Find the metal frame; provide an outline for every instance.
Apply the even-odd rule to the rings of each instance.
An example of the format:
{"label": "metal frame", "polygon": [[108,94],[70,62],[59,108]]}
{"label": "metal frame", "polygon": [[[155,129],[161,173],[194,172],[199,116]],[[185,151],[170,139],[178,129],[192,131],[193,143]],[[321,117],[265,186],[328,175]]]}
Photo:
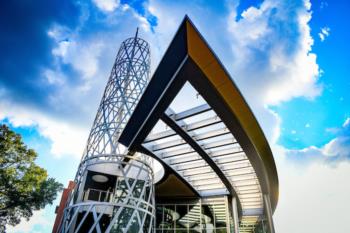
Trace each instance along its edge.
{"label": "metal frame", "polygon": [[[121,198],[115,194],[108,202],[85,201],[83,200],[71,205],[66,208],[62,224],[59,232],[78,232],[79,228],[86,219],[86,216],[94,211],[98,212],[99,216],[105,215],[112,215],[109,227],[105,232],[109,232],[110,229],[118,224],[118,220],[123,216],[125,210],[122,207],[126,207],[133,213],[130,217],[130,223],[134,217],[142,227],[149,228],[149,232],[153,232],[154,217],[154,185],[152,163],[146,162],[145,158],[135,156],[119,155],[104,155],[105,159],[101,159],[102,156],[90,157],[87,161],[91,160],[93,162],[86,162],[90,165],[88,166],[102,164],[117,164],[122,174],[121,179],[125,179],[126,188],[126,196]],[[137,187],[136,185],[139,180],[143,180],[145,185],[142,186],[139,197],[134,198],[133,194]],[[94,223],[89,230],[93,231],[95,228],[99,233],[100,221],[101,217],[97,218],[94,217]],[[81,221],[76,223],[77,217],[80,211],[86,211],[85,216]],[[118,210],[111,213],[111,208],[116,206],[120,207]],[[137,170],[137,174],[130,177],[129,173],[133,171]],[[149,219],[149,226],[144,226],[146,219]],[[101,208],[94,210],[95,207],[102,205],[106,208]],[[144,216],[140,215],[139,211],[147,212]],[[128,232],[128,228],[124,228],[123,232]],[[74,208],[78,206],[86,206],[83,208]],[[121,189],[117,187],[116,193]],[[140,232],[144,232],[141,227]]]}
{"label": "metal frame", "polygon": [[223,172],[211,158],[206,152],[204,148],[203,148],[190,136],[173,120],[168,116],[164,113],[161,117],[162,120],[183,138],[183,140],[193,148],[201,157],[211,168],[218,176],[229,192],[231,196],[236,196],[236,193],[231,184]]}
{"label": "metal frame", "polygon": [[[76,185],[65,210],[65,214],[61,226],[61,232],[71,232],[77,227],[81,226],[86,218],[83,218],[79,223],[69,214],[74,212],[73,216],[77,216],[80,206],[88,207],[86,217],[89,212],[93,214],[94,222],[89,232],[91,232],[95,229],[100,232],[99,222],[102,216],[107,210],[112,209],[118,206],[118,210],[113,212],[107,232],[120,221],[126,217],[124,211],[131,211],[128,225],[124,227],[123,232],[127,232],[133,219],[137,221],[139,228],[139,232],[143,232],[144,228],[151,232],[154,230],[154,181],[150,157],[146,155],[136,155],[132,156],[123,145],[118,142],[118,138],[124,129],[141,96],[144,91],[149,80],[150,68],[150,49],[148,43],[144,40],[138,37],[138,29],[135,36],[122,42],[116,58],[90,133],[75,179]],[[119,192],[126,192],[124,199],[112,198],[113,202],[95,202],[91,201],[83,202],[83,191],[85,183],[85,178],[88,168],[100,164],[117,164],[119,169],[116,187],[117,190],[122,187],[121,182],[127,187]],[[136,186],[139,190],[140,183],[142,184],[141,193],[138,197],[134,197]],[[95,207],[101,205],[106,207],[97,211]],[[139,211],[143,211],[147,214],[141,215]]]}
{"label": "metal frame", "polygon": [[268,233],[275,233],[275,229],[274,227],[272,214],[273,214],[271,209],[271,205],[269,196],[266,194],[263,195],[265,206],[265,210],[267,218],[268,226],[270,232]]}
{"label": "metal frame", "polygon": [[[190,186],[199,191],[201,196],[210,195],[207,191],[214,190],[217,195],[221,195],[226,193],[237,198],[239,216],[250,212],[263,213],[263,205],[262,193],[267,193],[272,199],[273,204],[270,208],[274,209],[277,203],[278,179],[272,155],[266,140],[257,122],[245,101],[221,64],[188,18],[185,18],[143,95],[139,102],[119,140],[124,145],[132,151],[137,151],[141,147],[147,148],[153,156],[161,160],[166,164],[165,169],[174,171],[185,179]],[[186,124],[182,120],[211,110],[215,111],[216,115],[225,125],[233,138],[203,143],[195,138],[199,135],[188,130]],[[180,113],[172,112],[169,106],[186,82],[189,82],[207,103]],[[215,177],[212,177],[211,183],[206,185],[198,181],[199,176],[207,173],[213,169],[220,179],[218,183],[214,183]],[[160,118],[165,123],[172,129],[154,134],[150,132]],[[216,148],[220,148],[226,145],[237,145],[237,150],[229,152],[224,150],[218,153]],[[176,141],[161,142],[159,145],[156,141],[168,138],[176,135],[182,137]],[[199,158],[196,154],[200,156],[205,163],[199,162],[199,166],[191,168],[192,164]],[[186,167],[192,169],[184,169],[185,155],[193,157],[193,161],[187,161]],[[217,134],[221,135],[218,130],[216,133],[211,132],[199,138]],[[238,157],[230,160],[235,154],[242,152]],[[211,151],[219,155],[213,158]],[[220,154],[228,154],[221,160]],[[234,102],[238,102],[239,106],[232,106]],[[195,176],[196,182],[190,179]],[[230,88],[233,92],[227,92]],[[226,82],[226,87],[222,84]],[[208,122],[206,118],[202,120]],[[179,162],[178,158],[183,160]],[[243,153],[246,157],[242,157]]]}

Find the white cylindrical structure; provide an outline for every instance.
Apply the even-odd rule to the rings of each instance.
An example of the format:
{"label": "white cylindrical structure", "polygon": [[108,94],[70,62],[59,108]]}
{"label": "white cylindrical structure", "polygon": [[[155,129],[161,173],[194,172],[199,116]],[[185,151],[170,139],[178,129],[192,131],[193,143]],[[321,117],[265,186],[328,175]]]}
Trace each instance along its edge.
{"label": "white cylindrical structure", "polygon": [[155,219],[154,200],[154,176],[152,168],[152,159],[147,156],[139,153],[130,155],[125,147],[118,143],[118,139],[130,117],[149,80],[150,68],[150,48],[146,41],[138,37],[137,31],[135,36],[126,40],[121,44],[99,107],[87,143],[75,180],[76,185],[65,211],[59,232],[153,232]]}

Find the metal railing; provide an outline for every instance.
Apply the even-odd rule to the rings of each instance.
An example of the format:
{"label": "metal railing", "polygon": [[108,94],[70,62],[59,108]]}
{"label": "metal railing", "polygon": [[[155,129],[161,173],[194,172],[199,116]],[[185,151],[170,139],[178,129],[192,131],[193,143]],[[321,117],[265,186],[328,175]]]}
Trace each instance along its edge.
{"label": "metal railing", "polygon": [[90,189],[90,188],[85,191],[84,192],[84,196],[83,200],[86,201],[90,201],[107,202],[112,202],[113,194],[113,192],[101,190],[94,189]]}

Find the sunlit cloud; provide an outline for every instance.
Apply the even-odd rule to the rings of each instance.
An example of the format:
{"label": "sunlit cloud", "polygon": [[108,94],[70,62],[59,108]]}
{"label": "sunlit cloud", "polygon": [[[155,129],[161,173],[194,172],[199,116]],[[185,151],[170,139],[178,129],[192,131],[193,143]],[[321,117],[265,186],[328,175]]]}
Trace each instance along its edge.
{"label": "sunlit cloud", "polygon": [[96,5],[97,7],[103,11],[107,12],[111,12],[113,11],[119,6],[120,2],[119,0],[93,0],[93,1]]}
{"label": "sunlit cloud", "polygon": [[323,27],[318,34],[319,37],[322,43],[330,34],[330,28],[328,27]]}

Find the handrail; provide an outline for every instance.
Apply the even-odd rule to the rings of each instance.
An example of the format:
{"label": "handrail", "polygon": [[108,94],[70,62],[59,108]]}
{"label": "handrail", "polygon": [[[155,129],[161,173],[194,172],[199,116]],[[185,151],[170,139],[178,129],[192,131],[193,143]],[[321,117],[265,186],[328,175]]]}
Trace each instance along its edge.
{"label": "handrail", "polygon": [[[83,200],[86,201],[90,201],[107,202],[112,202],[113,194],[114,192],[89,188],[85,191],[84,192]],[[90,195],[91,194],[93,195]]]}

